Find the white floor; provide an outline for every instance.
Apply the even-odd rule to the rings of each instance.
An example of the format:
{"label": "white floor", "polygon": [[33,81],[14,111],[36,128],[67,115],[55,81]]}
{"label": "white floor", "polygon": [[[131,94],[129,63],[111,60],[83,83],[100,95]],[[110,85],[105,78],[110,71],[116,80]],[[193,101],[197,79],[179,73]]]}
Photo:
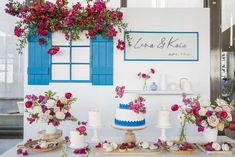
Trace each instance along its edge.
{"label": "white floor", "polygon": [[0,139],[0,154],[1,154],[5,152],[22,141],[22,139]]}

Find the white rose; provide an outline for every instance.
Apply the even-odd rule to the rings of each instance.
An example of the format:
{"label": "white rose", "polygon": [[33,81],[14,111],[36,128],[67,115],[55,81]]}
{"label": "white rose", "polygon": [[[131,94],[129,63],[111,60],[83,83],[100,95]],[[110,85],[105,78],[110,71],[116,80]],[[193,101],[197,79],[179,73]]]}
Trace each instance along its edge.
{"label": "white rose", "polygon": [[104,143],[103,146],[104,150],[105,149],[111,146],[109,143]]}
{"label": "white rose", "polygon": [[56,118],[60,120],[63,120],[65,118],[65,114],[62,112],[56,112]]}
{"label": "white rose", "polygon": [[206,109],[202,107],[199,111],[199,115],[201,116],[205,116],[207,111]]}
{"label": "white rose", "polygon": [[213,108],[209,106],[210,107],[206,107],[206,110],[210,111],[214,111],[214,109]]}
{"label": "white rose", "polygon": [[167,146],[173,146],[173,142],[172,141],[168,141],[166,142]]}
{"label": "white rose", "polygon": [[222,144],[222,150],[225,151],[229,151],[230,149],[228,144]]}
{"label": "white rose", "polygon": [[67,104],[67,99],[64,97],[63,96],[60,100],[61,103],[63,104]]}
{"label": "white rose", "polygon": [[33,114],[37,114],[41,115],[42,112],[42,108],[39,106],[34,106],[33,108],[33,112],[32,110]]}
{"label": "white rose", "polygon": [[149,148],[149,142],[143,142],[142,144],[142,148],[146,149]]}
{"label": "white rose", "polygon": [[180,121],[184,121],[185,117],[185,115],[183,114],[178,114],[177,119]]}
{"label": "white rose", "polygon": [[220,98],[217,98],[215,102],[220,106],[224,106],[229,104],[224,100]]}
{"label": "white rose", "polygon": [[210,106],[211,103],[210,100],[206,99],[208,100],[202,100],[201,99],[200,104],[202,107],[206,107]]}
{"label": "white rose", "polygon": [[117,143],[113,142],[112,141],[111,146],[112,146],[115,151],[118,147]]}
{"label": "white rose", "polygon": [[55,104],[56,106],[56,101],[52,99],[49,99],[46,104],[47,107],[50,108],[54,108]]}
{"label": "white rose", "polygon": [[213,148],[217,151],[221,150],[221,147],[219,143],[214,142],[212,145],[212,149]]}
{"label": "white rose", "polygon": [[208,126],[207,122],[204,120],[201,122],[201,126],[205,128],[209,127]]}
{"label": "white rose", "polygon": [[219,119],[214,115],[213,115],[207,118],[207,120],[208,124],[212,127],[216,127],[218,125],[219,121]]}

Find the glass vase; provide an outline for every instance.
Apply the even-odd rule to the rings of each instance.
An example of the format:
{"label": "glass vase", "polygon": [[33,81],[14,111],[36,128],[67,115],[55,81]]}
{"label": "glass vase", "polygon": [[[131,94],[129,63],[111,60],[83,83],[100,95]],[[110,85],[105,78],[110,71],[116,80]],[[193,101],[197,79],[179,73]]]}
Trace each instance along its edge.
{"label": "glass vase", "polygon": [[179,137],[179,141],[186,141],[186,128],[185,130],[186,124],[186,120],[183,120],[181,123]]}
{"label": "glass vase", "polygon": [[143,91],[147,91],[148,90],[147,83],[147,79],[145,79],[143,87]]}

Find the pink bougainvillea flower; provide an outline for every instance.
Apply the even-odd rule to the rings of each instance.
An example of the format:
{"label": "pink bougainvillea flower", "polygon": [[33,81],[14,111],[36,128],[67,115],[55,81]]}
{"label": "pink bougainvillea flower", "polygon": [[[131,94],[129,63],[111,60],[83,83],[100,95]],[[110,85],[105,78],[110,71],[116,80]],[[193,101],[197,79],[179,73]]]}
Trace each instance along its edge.
{"label": "pink bougainvillea flower", "polygon": [[173,111],[177,111],[179,109],[179,105],[175,104],[171,106],[171,110]]}
{"label": "pink bougainvillea flower", "polygon": [[33,104],[32,101],[26,101],[25,106],[27,108],[31,108]]}
{"label": "pink bougainvillea flower", "polygon": [[75,154],[79,154],[82,155],[87,154],[87,153],[86,149],[76,149],[72,152]]}
{"label": "pink bougainvillea flower", "polygon": [[45,42],[44,38],[39,38],[38,41],[39,45],[43,45]]}
{"label": "pink bougainvillea flower", "polygon": [[151,67],[150,71],[153,75],[155,72],[156,71],[152,68]]}
{"label": "pink bougainvillea flower", "polygon": [[14,30],[14,34],[18,37],[21,37],[24,32],[24,29],[23,29],[18,26],[16,26]]}
{"label": "pink bougainvillea flower", "polygon": [[23,152],[23,150],[21,149],[17,149],[17,154],[22,154]]}
{"label": "pink bougainvillea flower", "polygon": [[125,49],[125,42],[119,39],[118,42],[117,47],[116,45],[117,49],[121,50],[121,51]]}
{"label": "pink bougainvillea flower", "polygon": [[70,99],[72,97],[72,93],[68,92],[66,94],[65,92],[65,97],[66,99]]}
{"label": "pink bougainvillea flower", "polygon": [[48,50],[49,55],[50,54],[53,55],[57,54],[60,50],[60,48],[58,47],[54,47]]}
{"label": "pink bougainvillea flower", "polygon": [[28,156],[28,153],[26,149],[22,154],[24,156]]}

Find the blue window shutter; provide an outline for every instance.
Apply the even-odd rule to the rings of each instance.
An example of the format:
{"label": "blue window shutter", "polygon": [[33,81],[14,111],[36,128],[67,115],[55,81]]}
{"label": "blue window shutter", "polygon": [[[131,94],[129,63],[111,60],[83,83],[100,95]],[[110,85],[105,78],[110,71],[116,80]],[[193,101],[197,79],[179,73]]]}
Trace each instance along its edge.
{"label": "blue window shutter", "polygon": [[113,38],[105,38],[101,36],[97,36],[96,38],[92,39],[91,40],[91,49],[90,47],[91,53],[91,60],[92,58],[91,65],[91,77],[92,85],[113,85]]}
{"label": "blue window shutter", "polygon": [[[50,47],[48,44],[39,45],[38,40],[38,36],[36,35],[30,35],[28,39],[28,80],[28,84],[31,85],[49,85],[50,75],[49,68],[50,70],[49,57],[48,51]],[[51,32],[46,39],[51,41]]]}

